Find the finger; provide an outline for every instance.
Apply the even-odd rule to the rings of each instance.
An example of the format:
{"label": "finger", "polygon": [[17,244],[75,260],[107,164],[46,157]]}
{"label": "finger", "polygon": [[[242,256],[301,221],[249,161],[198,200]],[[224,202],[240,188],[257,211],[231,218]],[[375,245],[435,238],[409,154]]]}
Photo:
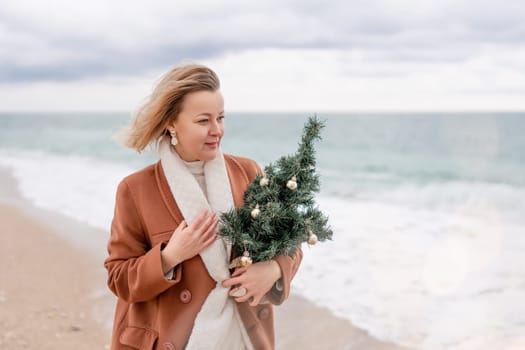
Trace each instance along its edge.
{"label": "finger", "polygon": [[228,288],[236,285],[240,285],[241,283],[240,278],[231,278],[224,280],[221,284],[224,288]]}
{"label": "finger", "polygon": [[211,236],[215,236],[218,232],[218,228],[219,222],[218,218],[215,218],[212,222],[210,226],[204,231],[201,237],[201,238],[206,239],[207,239]]}
{"label": "finger", "polygon": [[201,225],[199,229],[203,230],[202,231],[202,232],[206,232],[211,229],[217,225],[218,225],[219,219],[215,212],[211,212],[209,216],[206,219]]}
{"label": "finger", "polygon": [[216,240],[217,236],[216,234],[213,234],[205,240],[202,244],[202,249],[206,248],[207,247],[211,244]]}
{"label": "finger", "polygon": [[199,228],[204,221],[208,216],[209,212],[208,209],[203,209],[197,216],[194,220],[190,225],[189,227],[193,230],[195,230]]}
{"label": "finger", "polygon": [[215,240],[217,236],[217,230],[209,229],[210,230],[201,233],[198,231],[194,232],[199,236],[196,237],[203,246],[205,246],[209,244]]}
{"label": "finger", "polygon": [[231,289],[229,293],[228,293],[230,297],[235,297],[236,293],[243,287],[238,287]]}
{"label": "finger", "polygon": [[194,226],[194,232],[199,236],[200,236],[205,233],[208,229],[214,222],[215,213],[211,212],[209,212],[203,219],[199,224]]}
{"label": "finger", "polygon": [[261,298],[259,297],[252,297],[250,301],[249,300],[249,305],[253,307],[258,305]]}
{"label": "finger", "polygon": [[208,225],[204,228],[207,228],[204,230],[205,232],[212,231],[217,231],[217,230],[219,223],[219,219],[214,213],[214,216],[212,216],[210,221]]}
{"label": "finger", "polygon": [[241,297],[234,298],[235,301],[238,302],[246,302],[250,300],[251,297],[252,299],[252,295],[247,293],[247,294]]}
{"label": "finger", "polygon": [[246,267],[239,267],[241,268],[236,268],[233,274],[232,273],[232,277],[236,277],[241,275],[247,271]]}

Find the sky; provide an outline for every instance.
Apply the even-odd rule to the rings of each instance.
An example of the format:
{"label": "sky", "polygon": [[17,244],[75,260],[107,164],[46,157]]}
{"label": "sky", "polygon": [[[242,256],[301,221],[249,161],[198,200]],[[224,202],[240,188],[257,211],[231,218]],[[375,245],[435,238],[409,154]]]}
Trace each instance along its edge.
{"label": "sky", "polygon": [[88,1],[54,0],[0,0],[0,111],[134,111],[143,103],[163,74],[173,66],[191,62],[207,64],[219,74],[226,111],[293,111],[304,112],[387,111],[525,111],[525,4],[517,0],[363,0],[170,1],[92,0]]}

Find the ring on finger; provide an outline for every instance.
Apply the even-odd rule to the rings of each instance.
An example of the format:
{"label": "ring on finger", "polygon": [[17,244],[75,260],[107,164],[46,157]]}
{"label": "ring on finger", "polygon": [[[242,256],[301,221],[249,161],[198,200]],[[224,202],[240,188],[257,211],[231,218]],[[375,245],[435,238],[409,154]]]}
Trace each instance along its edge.
{"label": "ring on finger", "polygon": [[247,289],[243,287],[240,287],[236,289],[232,294],[233,297],[242,297],[246,295],[247,293]]}

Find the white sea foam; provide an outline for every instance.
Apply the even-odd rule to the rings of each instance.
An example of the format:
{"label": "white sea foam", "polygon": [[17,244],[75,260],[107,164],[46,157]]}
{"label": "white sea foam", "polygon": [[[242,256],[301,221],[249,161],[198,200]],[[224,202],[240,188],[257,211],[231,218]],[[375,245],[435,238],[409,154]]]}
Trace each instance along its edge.
{"label": "white sea foam", "polygon": [[504,348],[510,340],[525,332],[525,305],[519,300],[525,298],[525,286],[520,278],[525,272],[522,257],[525,241],[523,233],[523,219],[517,215],[525,200],[524,191],[501,185],[463,184],[412,187],[379,193],[368,193],[362,198],[345,199],[320,196],[320,206],[329,213],[334,232],[334,241],[304,248],[305,258],[295,282],[295,290],[316,303],[327,307],[340,316],[351,319],[354,323],[378,337],[421,349],[479,349],[481,344],[486,348]]}
{"label": "white sea foam", "polygon": [[30,199],[36,206],[53,210],[86,223],[94,227],[108,230],[112,219],[115,198],[116,186],[123,177],[131,172],[132,168],[122,164],[118,164],[79,156],[62,156],[41,152],[3,151],[0,154],[0,165],[11,169],[18,183],[19,191],[24,197]]}
{"label": "white sea foam", "polygon": [[[294,282],[294,291],[346,318],[378,337],[420,349],[448,349],[511,348],[522,342],[525,331],[525,285],[522,278],[525,274],[521,253],[525,250],[524,220],[525,196],[524,190],[502,184],[464,183],[455,182],[420,186],[399,186],[389,190],[360,192],[350,198],[322,195],[318,198],[321,209],[329,214],[335,241],[320,243],[312,247],[304,246],[305,259]],[[39,206],[59,212],[108,231],[113,211],[115,190],[119,180],[134,170],[131,166],[83,157],[60,156],[39,152],[1,151],[0,165],[12,169],[22,194]]]}

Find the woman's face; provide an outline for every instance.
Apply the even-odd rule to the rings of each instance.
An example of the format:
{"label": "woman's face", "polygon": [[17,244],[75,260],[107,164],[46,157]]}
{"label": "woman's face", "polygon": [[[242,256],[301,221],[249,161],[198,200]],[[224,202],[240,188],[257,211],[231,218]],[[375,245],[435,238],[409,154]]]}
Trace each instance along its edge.
{"label": "woman's face", "polygon": [[176,121],[168,124],[168,130],[175,131],[178,142],[175,148],[180,157],[184,160],[189,162],[198,160],[205,161],[214,159],[218,153],[221,139],[224,134],[224,100],[222,95],[219,90],[216,91],[200,91],[187,94],[184,98],[181,110]]}

